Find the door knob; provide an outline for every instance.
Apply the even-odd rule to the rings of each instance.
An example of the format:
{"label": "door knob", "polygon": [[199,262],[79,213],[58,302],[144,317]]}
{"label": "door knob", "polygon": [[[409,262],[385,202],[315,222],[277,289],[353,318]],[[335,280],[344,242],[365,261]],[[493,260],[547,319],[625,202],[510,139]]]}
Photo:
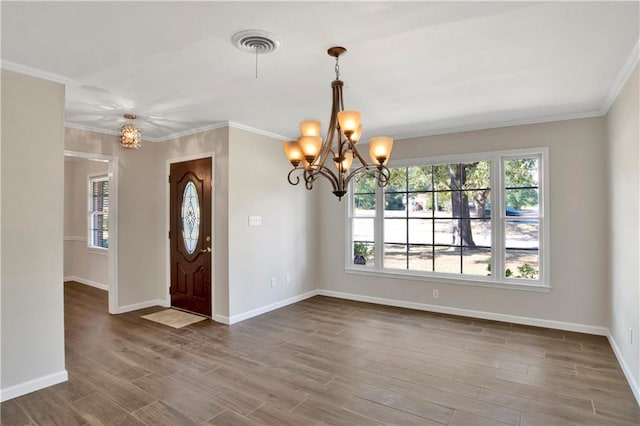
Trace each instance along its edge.
{"label": "door knob", "polygon": [[204,249],[201,249],[200,252],[202,253],[211,253],[211,249],[212,248],[208,247]]}

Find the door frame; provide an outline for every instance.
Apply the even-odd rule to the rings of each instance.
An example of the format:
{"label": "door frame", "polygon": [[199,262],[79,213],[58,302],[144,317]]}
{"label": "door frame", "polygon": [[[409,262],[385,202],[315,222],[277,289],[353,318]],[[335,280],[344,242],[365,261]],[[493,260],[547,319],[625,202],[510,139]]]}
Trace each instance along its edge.
{"label": "door frame", "polygon": [[165,238],[166,266],[166,291],[165,296],[166,306],[171,307],[171,296],[170,292],[171,282],[171,260],[169,232],[170,232],[170,190],[169,177],[171,164],[194,160],[211,158],[212,169],[211,172],[211,248],[212,248],[210,269],[211,273],[211,313],[211,319],[215,318],[215,302],[217,298],[216,291],[215,273],[216,245],[215,218],[215,152],[207,152],[205,153],[195,154],[187,156],[172,158],[166,160],[165,176],[166,180],[165,199],[165,224],[166,228],[164,234]]}
{"label": "door frame", "polygon": [[119,166],[118,157],[106,155],[64,150],[64,157],[70,157],[81,158],[90,161],[96,161],[108,162],[108,174],[110,183],[109,200],[109,231],[108,270],[108,310],[110,314],[116,314],[120,313],[118,297],[118,174]]}

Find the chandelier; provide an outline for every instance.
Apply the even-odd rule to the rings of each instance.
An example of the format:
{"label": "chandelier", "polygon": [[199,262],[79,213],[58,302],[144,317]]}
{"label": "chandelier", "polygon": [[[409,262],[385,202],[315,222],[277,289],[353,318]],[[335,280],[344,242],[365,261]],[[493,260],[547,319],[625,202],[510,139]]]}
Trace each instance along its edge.
{"label": "chandelier", "polygon": [[124,114],[124,117],[129,121],[120,127],[120,144],[123,148],[134,149],[138,149],[140,146],[141,135],[137,126],[131,121],[134,120],[138,117],[133,114]]}
{"label": "chandelier", "polygon": [[321,136],[321,123],[317,121],[301,121],[300,126],[302,135],[295,141],[288,141],[283,144],[285,155],[293,166],[288,175],[288,182],[293,185],[299,185],[301,176],[308,190],[312,189],[315,181],[320,177],[328,179],[332,185],[334,194],[340,199],[346,194],[349,183],[356,176],[367,173],[373,175],[377,180],[378,185],[382,187],[386,185],[390,176],[389,170],[386,166],[393,146],[393,138],[384,136],[369,138],[369,152],[371,163],[368,163],[358,151],[356,147],[362,133],[361,116],[360,112],[344,110],[343,95],[343,82],[339,78],[339,56],[347,51],[344,47],[331,47],[327,53],[336,59],[335,70],[336,78],[332,83],[332,107],[328,132],[324,142]]}

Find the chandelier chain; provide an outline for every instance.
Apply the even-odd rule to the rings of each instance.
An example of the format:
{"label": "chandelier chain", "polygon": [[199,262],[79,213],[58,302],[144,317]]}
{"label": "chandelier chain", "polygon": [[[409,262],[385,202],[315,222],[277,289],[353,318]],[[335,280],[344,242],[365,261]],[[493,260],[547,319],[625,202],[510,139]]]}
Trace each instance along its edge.
{"label": "chandelier chain", "polygon": [[340,76],[339,63],[339,57],[336,56],[336,62],[335,66],[336,80],[339,80]]}

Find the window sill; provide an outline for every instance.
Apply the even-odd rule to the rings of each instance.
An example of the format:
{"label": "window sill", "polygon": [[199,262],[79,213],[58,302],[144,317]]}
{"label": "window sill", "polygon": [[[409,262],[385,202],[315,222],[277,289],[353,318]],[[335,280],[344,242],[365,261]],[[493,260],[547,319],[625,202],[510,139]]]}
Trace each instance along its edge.
{"label": "window sill", "polygon": [[391,278],[416,281],[431,282],[459,285],[465,285],[475,287],[484,287],[535,292],[547,293],[551,291],[551,286],[542,283],[538,284],[525,283],[501,282],[481,280],[476,277],[452,278],[440,276],[408,272],[397,272],[390,270],[380,271],[369,268],[348,266],[344,268],[346,274],[360,275],[383,278]]}
{"label": "window sill", "polygon": [[106,256],[109,254],[109,249],[105,248],[95,247],[88,247],[88,252],[92,254],[94,254]]}

